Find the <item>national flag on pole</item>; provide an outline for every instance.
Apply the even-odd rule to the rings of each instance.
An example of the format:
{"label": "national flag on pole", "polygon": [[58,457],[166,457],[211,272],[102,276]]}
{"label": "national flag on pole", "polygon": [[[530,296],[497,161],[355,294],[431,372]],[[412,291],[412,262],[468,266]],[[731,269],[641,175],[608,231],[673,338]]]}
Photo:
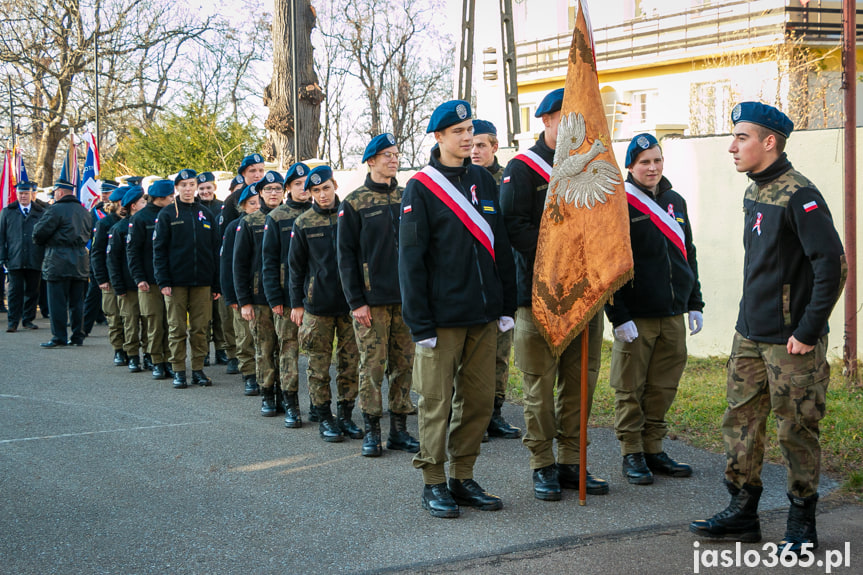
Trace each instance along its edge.
{"label": "national flag on pole", "polygon": [[23,154],[20,148],[16,144],[15,148],[14,159],[14,172],[16,183],[29,182],[29,180],[23,158]]}
{"label": "national flag on pole", "polygon": [[87,132],[82,138],[87,145],[87,158],[84,162],[89,161],[89,156],[92,150],[94,157],[93,167],[94,165],[94,179],[98,177],[100,174],[101,165],[98,147],[96,143],[96,139],[94,134]]}
{"label": "national flag on pole", "polygon": [[95,147],[88,147],[87,154],[81,178],[81,184],[79,188],[79,199],[84,207],[90,210],[101,200],[101,181],[96,179],[97,173]]}
{"label": "national flag on pole", "polygon": [[13,181],[13,167],[12,154],[10,150],[4,150],[3,157],[3,162],[2,173],[0,173],[0,209],[4,208],[11,203],[16,201],[17,197]]}
{"label": "national flag on pole", "polygon": [[633,274],[627,199],[622,177],[613,153],[608,125],[599,89],[594,44],[586,0],[577,0],[576,24],[572,41],[553,168],[541,223],[534,272],[532,308],[536,324],[555,355],[560,355],[606,302]]}

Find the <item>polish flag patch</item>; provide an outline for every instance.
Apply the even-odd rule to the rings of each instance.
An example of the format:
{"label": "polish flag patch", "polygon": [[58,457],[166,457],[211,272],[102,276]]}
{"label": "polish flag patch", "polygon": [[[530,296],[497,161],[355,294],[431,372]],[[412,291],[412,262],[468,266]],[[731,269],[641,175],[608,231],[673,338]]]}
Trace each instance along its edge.
{"label": "polish flag patch", "polygon": [[503,178],[503,183],[509,183],[511,178],[511,176],[507,176]]}
{"label": "polish flag patch", "polygon": [[340,210],[338,213],[338,217],[342,217],[344,214],[344,210]]}
{"label": "polish flag patch", "polygon": [[803,210],[804,208],[805,212],[810,212],[818,208],[818,205],[816,201],[812,201],[803,205]]}
{"label": "polish flag patch", "polygon": [[406,205],[403,209],[403,213],[410,213],[412,210],[412,206],[410,205]]}

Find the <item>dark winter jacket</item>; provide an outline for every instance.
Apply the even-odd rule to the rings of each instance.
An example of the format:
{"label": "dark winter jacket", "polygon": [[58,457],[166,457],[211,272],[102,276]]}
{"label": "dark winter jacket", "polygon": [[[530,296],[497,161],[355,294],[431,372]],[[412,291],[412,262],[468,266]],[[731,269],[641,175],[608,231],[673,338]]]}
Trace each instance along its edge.
{"label": "dark winter jacket", "polygon": [[264,230],[262,248],[263,272],[263,284],[266,297],[271,308],[281,305],[290,308],[289,281],[289,266],[288,262],[292,228],[295,221],[299,216],[311,207],[311,202],[297,202],[289,198],[285,203],[276,208],[267,215]]}
{"label": "dark winter jacket", "polygon": [[214,217],[208,209],[197,201],[185,203],[176,198],[175,202],[163,208],[158,215],[153,241],[156,283],[162,288],[175,286],[194,287],[210,286],[213,293],[218,293],[219,279],[219,249],[221,236]]}
{"label": "dark winter jacket", "polygon": [[93,234],[93,238],[90,253],[90,261],[94,277],[99,285],[103,284],[110,283],[109,273],[107,266],[107,255],[108,237],[110,230],[113,226],[120,218],[114,213],[108,213],[102,219],[98,220]]}
{"label": "dark winter jacket", "polygon": [[42,277],[49,282],[67,279],[87,280],[89,276],[89,255],[85,247],[91,236],[91,216],[74,195],[66,195],[58,200],[46,210],[35,226],[33,232],[33,239],[36,244],[45,248],[42,270]]}
{"label": "dark winter jacket", "polygon": [[109,232],[108,245],[106,253],[106,258],[110,281],[112,287],[116,295],[124,295],[130,291],[137,291],[137,283],[133,281],[127,261],[127,240],[130,220],[127,216],[116,223]]}
{"label": "dark winter jacket", "polygon": [[262,274],[262,246],[264,230],[268,214],[273,211],[265,206],[241,219],[237,228],[234,246],[233,273],[234,289],[238,303],[241,307],[245,305],[268,305],[264,290]]}
{"label": "dark winter jacket", "polygon": [[42,206],[31,202],[28,217],[24,216],[17,201],[5,207],[0,214],[0,265],[5,265],[8,270],[41,270],[44,254],[44,248],[33,243],[33,229],[45,210]]}
{"label": "dark winter jacket", "polygon": [[129,223],[128,238],[126,254],[130,272],[136,285],[142,282],[146,282],[152,286],[157,286],[154,267],[153,236],[158,215],[162,208],[150,202],[143,208],[130,217]]}

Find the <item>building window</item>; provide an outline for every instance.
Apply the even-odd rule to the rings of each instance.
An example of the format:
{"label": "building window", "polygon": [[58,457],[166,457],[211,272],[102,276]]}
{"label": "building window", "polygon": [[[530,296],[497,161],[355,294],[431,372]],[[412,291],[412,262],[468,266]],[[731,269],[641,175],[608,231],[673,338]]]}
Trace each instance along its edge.
{"label": "building window", "polygon": [[647,91],[633,92],[631,100],[631,111],[633,124],[638,125],[646,125],[651,123],[653,101],[659,93],[655,90]]}
{"label": "building window", "polygon": [[690,87],[690,119],[689,123],[691,135],[709,135],[729,132],[729,119],[731,110],[732,92],[730,80],[714,82],[692,83]]}
{"label": "building window", "polygon": [[531,128],[532,109],[531,106],[520,106],[520,116],[521,126],[522,132],[530,132]]}

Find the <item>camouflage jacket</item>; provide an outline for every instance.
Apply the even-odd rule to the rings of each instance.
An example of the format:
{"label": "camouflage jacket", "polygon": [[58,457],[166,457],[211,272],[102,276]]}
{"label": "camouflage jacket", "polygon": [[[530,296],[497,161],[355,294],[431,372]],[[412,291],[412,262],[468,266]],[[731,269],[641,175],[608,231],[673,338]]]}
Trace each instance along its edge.
{"label": "camouflage jacket", "polygon": [[346,298],[351,309],[356,309],[364,305],[374,306],[400,304],[401,300],[398,277],[398,236],[400,209],[403,190],[394,178],[389,185],[376,183],[367,175],[364,185],[350,193],[340,205],[338,221],[338,260],[340,275]]}
{"label": "camouflage jacket", "polygon": [[828,332],[828,318],[842,290],[847,272],[843,247],[825,200],[812,182],[795,170],[784,154],[763,172],[747,174],[753,181],[746,190],[744,201],[745,222],[743,239],[745,251],[743,289],[736,329],[745,338],[768,343],[785,344],[791,335],[804,344],[813,345]]}
{"label": "camouflage jacket", "polygon": [[262,245],[264,229],[267,216],[272,210],[263,205],[260,209],[242,218],[237,226],[234,243],[233,262],[232,260],[234,289],[239,307],[251,304],[258,305],[267,305],[262,279]]}
{"label": "camouflage jacket", "polygon": [[288,260],[292,227],[296,219],[310,207],[312,203],[304,202],[298,202],[288,199],[285,203],[276,208],[267,215],[263,236],[262,252],[263,268],[263,285],[266,298],[271,308],[280,305],[290,307],[290,297],[288,291],[288,277],[289,273]]}

